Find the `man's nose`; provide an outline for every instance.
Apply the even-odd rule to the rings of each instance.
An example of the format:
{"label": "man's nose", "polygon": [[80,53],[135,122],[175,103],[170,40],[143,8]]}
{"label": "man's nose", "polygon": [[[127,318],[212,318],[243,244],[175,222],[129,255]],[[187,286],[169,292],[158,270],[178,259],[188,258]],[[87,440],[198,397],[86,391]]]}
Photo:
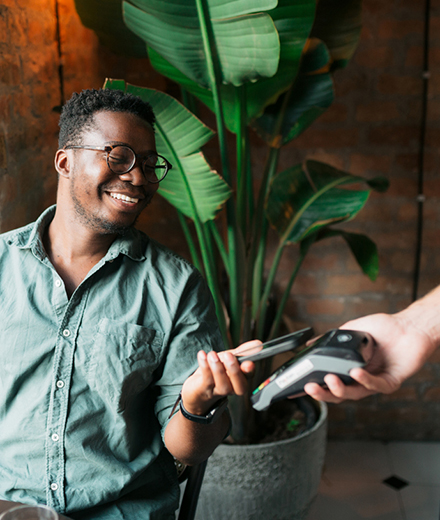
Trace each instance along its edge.
{"label": "man's nose", "polygon": [[124,181],[129,182],[135,186],[140,186],[148,184],[148,181],[143,173],[142,168],[137,160],[132,169],[128,172],[119,175],[120,179]]}

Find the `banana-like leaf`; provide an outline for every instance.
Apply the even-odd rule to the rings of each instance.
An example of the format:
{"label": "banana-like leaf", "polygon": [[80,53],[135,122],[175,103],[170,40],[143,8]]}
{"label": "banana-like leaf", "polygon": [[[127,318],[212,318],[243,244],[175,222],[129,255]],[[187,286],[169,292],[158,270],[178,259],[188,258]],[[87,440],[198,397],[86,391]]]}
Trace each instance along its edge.
{"label": "banana-like leaf", "polygon": [[75,4],[76,10],[84,26],[93,30],[97,35],[101,43],[115,53],[124,54],[136,57],[147,57],[147,48],[144,41],[133,33],[124,23],[122,13],[122,0],[75,0]]}
{"label": "banana-like leaf", "polygon": [[[272,77],[277,71],[280,51],[278,34],[271,18],[265,11],[273,8],[277,4],[277,0],[205,0],[210,18],[217,53],[221,68],[222,82],[238,86],[249,81],[255,81],[261,77]],[[185,75],[205,88],[210,88],[211,82],[208,67],[209,61],[204,46],[197,8],[196,0],[132,0],[123,2],[124,19],[127,26],[131,30]]]}
{"label": "banana-like leaf", "polygon": [[[317,161],[306,161],[305,163],[291,168],[277,175],[272,182],[266,204],[266,212],[269,222],[278,232],[281,238],[281,244],[296,243],[330,225],[352,219],[362,208],[368,198],[370,191],[379,184],[376,179],[371,182],[361,177],[352,175]],[[341,186],[363,182],[369,189],[340,189]]]}
{"label": "banana-like leaf", "polygon": [[345,67],[352,56],[357,46],[360,37],[361,27],[361,16],[362,0],[319,0],[317,10],[315,21],[311,35],[324,41],[328,48],[332,57],[333,63],[332,69]]}
{"label": "banana-like leaf", "polygon": [[211,138],[213,132],[177,101],[170,96],[161,92],[128,84],[121,80],[106,80],[105,88],[117,89],[137,95],[152,105],[156,118],[156,146],[159,153],[167,157],[173,165],[172,169],[161,183],[159,193],[180,211],[187,216],[193,219],[197,217],[201,222],[212,220],[231,194],[230,188],[220,176],[210,168],[199,148]]}
{"label": "banana-like leaf", "polygon": [[365,235],[356,233],[348,232],[339,229],[323,228],[313,235],[310,235],[301,242],[301,251],[306,252],[313,243],[323,239],[338,236],[342,237],[346,241],[363,272],[373,281],[376,280],[379,270],[379,261],[377,247],[371,239]]}
{"label": "banana-like leaf", "polygon": [[[252,123],[253,127],[261,137],[273,147],[281,147],[296,137],[311,125],[310,124],[330,106],[334,98],[333,82],[329,72],[330,56],[324,43],[319,40],[314,39],[309,41],[309,45],[303,56],[298,76],[290,91],[280,96],[276,103],[267,107],[263,115]],[[281,116],[281,124],[278,122]]]}
{"label": "banana-like leaf", "polygon": [[[265,78],[246,84],[247,123],[259,115],[267,105],[276,101],[281,93],[289,87],[297,75],[302,52],[313,23],[315,8],[315,0],[279,0],[277,7],[268,12],[272,18],[279,35],[280,45],[280,59],[277,73],[273,77]],[[212,92],[183,73],[171,64],[167,56],[158,54],[154,49],[149,48],[150,61],[156,70],[179,84],[199,99],[213,111],[214,105]],[[224,112],[225,124],[230,131],[237,133],[239,121],[237,117],[238,108],[237,103],[236,88],[232,85],[221,85],[220,89]]]}

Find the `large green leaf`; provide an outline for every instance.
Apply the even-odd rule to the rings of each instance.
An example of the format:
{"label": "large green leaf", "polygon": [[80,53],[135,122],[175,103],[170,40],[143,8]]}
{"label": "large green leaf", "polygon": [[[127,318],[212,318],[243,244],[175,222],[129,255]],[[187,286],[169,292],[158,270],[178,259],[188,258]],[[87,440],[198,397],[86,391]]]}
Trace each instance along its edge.
{"label": "large green leaf", "polygon": [[324,43],[319,40],[314,39],[309,42],[308,48],[304,54],[298,76],[290,91],[280,96],[276,103],[267,107],[263,115],[252,123],[253,128],[273,147],[280,147],[292,140],[309,127],[311,123],[329,107],[333,101],[334,95],[333,83],[329,71],[330,56]]}
{"label": "large green leaf", "polygon": [[167,157],[174,166],[162,183],[158,193],[165,198],[181,212],[192,219],[196,217],[202,222],[211,221],[229,197],[231,192],[230,188],[218,174],[210,168],[199,148],[209,140],[214,133],[177,101],[170,96],[161,92],[128,84],[120,80],[106,80],[105,88],[117,89],[135,94],[151,104],[156,116],[156,146],[159,153]]}
{"label": "large green leaf", "polygon": [[[238,86],[248,81],[254,81],[261,77],[273,76],[277,71],[280,51],[278,34],[271,18],[267,13],[257,11],[266,11],[276,6],[277,0],[206,0],[211,21],[216,50],[221,68],[222,82]],[[207,59],[195,0],[133,0],[123,2],[124,19],[127,26],[136,34],[180,71],[197,83],[208,89],[211,85]]]}
{"label": "large green leaf", "polygon": [[75,0],[75,6],[78,14],[84,26],[94,30],[102,44],[116,53],[120,53],[138,57],[147,57],[147,49],[144,41],[131,32],[123,22],[122,11],[122,0]]}
{"label": "large green leaf", "polygon": [[315,21],[311,35],[324,41],[328,48],[332,57],[333,63],[333,68],[338,68],[345,67],[352,56],[357,46],[360,37],[361,27],[361,16],[362,0],[319,0],[317,10]]}
{"label": "large green leaf", "polygon": [[379,262],[377,246],[370,238],[365,235],[346,231],[338,229],[324,228],[314,234],[301,241],[301,251],[305,254],[313,243],[323,239],[338,236],[342,237],[348,244],[356,260],[364,273],[372,280],[376,280],[379,269]]}
{"label": "large green leaf", "polygon": [[[248,122],[261,114],[265,106],[276,101],[280,94],[287,89],[294,80],[297,74],[302,52],[314,20],[315,0],[279,0],[277,7],[269,11],[279,35],[280,43],[280,59],[277,73],[272,78],[263,78],[257,81],[246,84],[246,113]],[[211,91],[184,74],[170,63],[166,55],[162,56],[149,47],[149,55],[153,67],[161,73],[179,84],[199,99],[213,111],[214,103]],[[236,88],[232,85],[221,85],[220,89],[224,112],[225,124],[230,131],[237,133],[239,121],[237,114],[238,108],[237,103]]]}
{"label": "large green leaf", "polygon": [[371,190],[353,189],[341,189],[342,186],[361,182],[374,189],[378,183],[374,179],[372,183],[364,178],[352,175],[317,161],[306,161],[305,163],[291,168],[281,173],[275,177],[271,185],[266,205],[266,212],[269,222],[279,233],[282,244],[298,242],[315,233],[320,229],[336,223],[352,219],[363,208]]}

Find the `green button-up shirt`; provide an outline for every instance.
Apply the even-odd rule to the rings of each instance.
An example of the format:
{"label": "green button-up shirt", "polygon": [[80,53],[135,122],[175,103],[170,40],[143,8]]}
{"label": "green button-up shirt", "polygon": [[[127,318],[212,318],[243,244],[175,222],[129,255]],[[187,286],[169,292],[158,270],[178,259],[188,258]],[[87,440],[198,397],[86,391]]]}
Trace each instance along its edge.
{"label": "green button-up shirt", "polygon": [[197,350],[220,350],[222,343],[210,295],[200,274],[188,263],[134,229],[114,242],[103,259],[94,266],[69,300],[60,278],[45,253],[41,237],[54,215],[54,206],[45,211],[35,224],[0,235],[0,498],[29,503],[44,503],[75,519],[172,519],[178,503],[178,488],[174,463],[163,443],[163,432],[183,382],[196,368]]}

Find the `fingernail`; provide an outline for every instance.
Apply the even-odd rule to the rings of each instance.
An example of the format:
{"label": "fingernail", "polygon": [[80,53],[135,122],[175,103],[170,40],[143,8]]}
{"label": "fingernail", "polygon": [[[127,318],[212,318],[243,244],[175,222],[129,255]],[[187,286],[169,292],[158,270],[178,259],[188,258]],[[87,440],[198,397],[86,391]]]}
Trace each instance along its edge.
{"label": "fingernail", "polygon": [[208,357],[209,361],[214,362],[219,362],[219,358],[216,352],[212,351],[208,353]]}

